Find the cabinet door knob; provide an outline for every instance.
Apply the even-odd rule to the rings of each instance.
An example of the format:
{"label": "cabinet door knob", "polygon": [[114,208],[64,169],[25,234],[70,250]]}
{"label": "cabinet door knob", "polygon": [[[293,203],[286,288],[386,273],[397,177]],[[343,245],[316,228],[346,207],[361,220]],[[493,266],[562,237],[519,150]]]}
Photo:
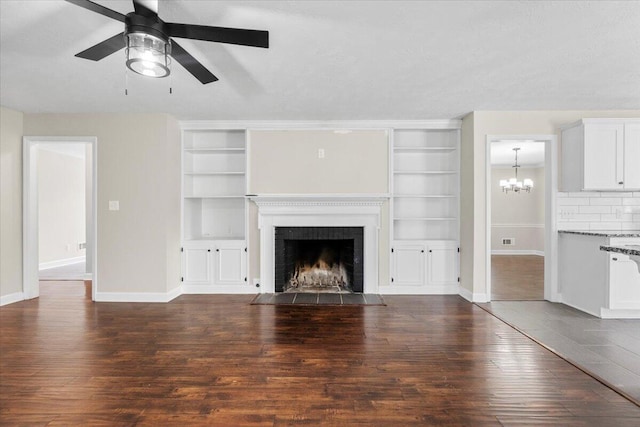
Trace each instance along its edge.
{"label": "cabinet door knob", "polygon": [[216,249],[216,252],[219,252],[219,249]]}
{"label": "cabinet door knob", "polygon": [[623,181],[621,181],[619,182],[617,183],[621,185],[623,184]]}
{"label": "cabinet door knob", "polygon": [[429,253],[432,253],[432,250],[429,250]]}
{"label": "cabinet door knob", "polygon": [[211,252],[210,248],[209,250],[208,248],[207,252]]}
{"label": "cabinet door knob", "polygon": [[611,259],[614,261],[617,261],[619,259],[615,257]]}
{"label": "cabinet door knob", "polygon": [[421,249],[421,253],[424,253],[426,251],[422,250]]}

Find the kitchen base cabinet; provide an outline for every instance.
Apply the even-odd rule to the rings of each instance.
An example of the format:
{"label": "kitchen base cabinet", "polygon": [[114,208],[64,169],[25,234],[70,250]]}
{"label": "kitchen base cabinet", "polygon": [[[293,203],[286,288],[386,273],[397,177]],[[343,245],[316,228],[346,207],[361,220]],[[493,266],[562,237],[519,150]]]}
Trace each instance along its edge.
{"label": "kitchen base cabinet", "polygon": [[558,240],[558,283],[562,303],[601,318],[640,318],[640,274],[634,262],[629,260],[626,255],[601,251],[600,245],[619,245],[640,244],[640,237],[618,237],[605,232],[595,235],[576,232],[560,232]]}

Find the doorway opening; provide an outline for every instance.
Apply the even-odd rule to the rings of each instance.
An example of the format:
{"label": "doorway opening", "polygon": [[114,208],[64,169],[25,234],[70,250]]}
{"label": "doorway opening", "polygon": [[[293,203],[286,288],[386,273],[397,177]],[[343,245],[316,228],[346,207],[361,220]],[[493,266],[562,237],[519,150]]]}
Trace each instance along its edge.
{"label": "doorway opening", "polygon": [[97,285],[96,262],[97,251],[96,238],[97,223],[96,219],[97,181],[97,139],[93,137],[24,137],[23,200],[23,242],[23,270],[24,276],[23,291],[25,299],[39,297],[41,282],[46,285],[49,293],[62,283],[68,288],[74,284],[85,296],[95,300]]}
{"label": "doorway opening", "polygon": [[487,137],[487,178],[486,183],[487,229],[486,270],[487,296],[489,300],[557,300],[557,231],[555,215],[555,202],[557,190],[557,148],[555,135],[515,135],[501,136],[493,135]]}

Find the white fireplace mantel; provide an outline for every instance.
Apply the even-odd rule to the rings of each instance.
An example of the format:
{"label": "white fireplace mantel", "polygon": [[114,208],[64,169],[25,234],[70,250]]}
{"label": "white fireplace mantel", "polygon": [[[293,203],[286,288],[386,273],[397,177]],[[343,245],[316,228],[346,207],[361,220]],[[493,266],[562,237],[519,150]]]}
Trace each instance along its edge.
{"label": "white fireplace mantel", "polygon": [[306,195],[290,194],[285,195],[271,194],[248,196],[258,207],[258,224],[260,231],[260,287],[262,293],[275,293],[275,227],[363,227],[363,267],[364,293],[378,293],[379,282],[378,277],[378,233],[380,226],[382,205],[389,199],[389,194],[326,194]]}

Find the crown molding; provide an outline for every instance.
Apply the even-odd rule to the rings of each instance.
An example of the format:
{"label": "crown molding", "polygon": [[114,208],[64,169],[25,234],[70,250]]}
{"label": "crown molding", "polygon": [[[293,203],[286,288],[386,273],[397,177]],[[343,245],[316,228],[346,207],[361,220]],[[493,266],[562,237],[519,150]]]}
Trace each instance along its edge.
{"label": "crown molding", "polygon": [[348,129],[356,130],[381,129],[460,129],[463,121],[456,119],[446,119],[442,120],[341,120],[319,121],[289,121],[285,120],[267,121],[260,120],[250,121],[187,120],[181,121],[179,123],[182,130],[209,130],[213,129],[236,130],[308,130],[315,129],[319,130]]}

